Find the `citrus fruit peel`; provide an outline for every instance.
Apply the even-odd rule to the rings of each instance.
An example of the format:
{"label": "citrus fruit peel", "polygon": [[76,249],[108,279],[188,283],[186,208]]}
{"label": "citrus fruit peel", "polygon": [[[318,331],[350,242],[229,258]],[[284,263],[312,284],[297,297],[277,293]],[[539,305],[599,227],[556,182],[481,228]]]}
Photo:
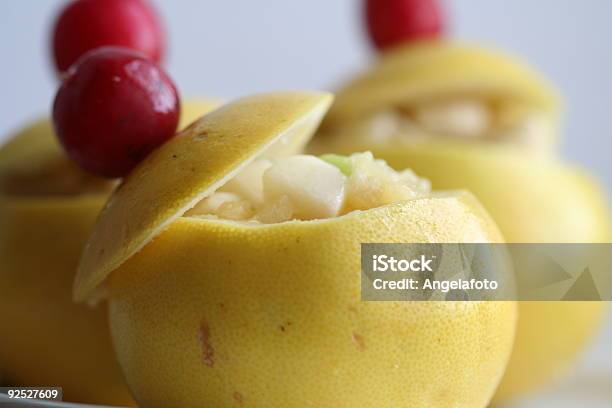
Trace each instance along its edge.
{"label": "citrus fruit peel", "polygon": [[[70,290],[80,253],[96,217],[113,187],[114,183],[102,180],[83,172],[66,157],[57,142],[49,120],[41,120],[24,129],[0,149],[0,277],[3,283],[0,288],[0,319],[12,323],[0,331],[3,340],[0,349],[0,365],[5,381],[11,385],[30,386],[40,384],[58,384],[63,387],[65,400],[95,403],[132,405],[132,401],[114,357],[107,326],[107,313],[102,307],[93,310],[86,305],[77,305],[71,302]],[[92,374],[85,380],[74,372],[88,372]]]}

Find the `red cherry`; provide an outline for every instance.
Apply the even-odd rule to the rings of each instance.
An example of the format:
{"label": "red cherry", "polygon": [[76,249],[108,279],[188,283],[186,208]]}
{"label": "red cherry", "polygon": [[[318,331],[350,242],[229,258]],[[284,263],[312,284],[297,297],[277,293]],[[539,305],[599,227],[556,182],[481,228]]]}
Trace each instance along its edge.
{"label": "red cherry", "polygon": [[98,175],[108,177],[123,177],[147,155],[174,135],[178,124],[180,107],[179,97],[173,82],[160,67],[140,53],[121,47],[101,47],[85,54],[68,71],[54,101],[53,116],[56,133],[69,156],[85,170]]}
{"label": "red cherry", "polygon": [[365,6],[366,20],[370,36],[373,43],[378,49],[382,50],[410,41],[429,39],[438,37],[444,32],[444,18],[441,3],[437,0],[366,0]]}
{"label": "red cherry", "polygon": [[97,47],[110,45],[126,47],[142,52],[156,62],[160,62],[163,57],[165,45],[162,25],[154,9],[147,0],[77,0],[68,4],[62,11],[56,21],[53,32],[53,48],[55,63],[59,73],[67,70],[81,55]]}

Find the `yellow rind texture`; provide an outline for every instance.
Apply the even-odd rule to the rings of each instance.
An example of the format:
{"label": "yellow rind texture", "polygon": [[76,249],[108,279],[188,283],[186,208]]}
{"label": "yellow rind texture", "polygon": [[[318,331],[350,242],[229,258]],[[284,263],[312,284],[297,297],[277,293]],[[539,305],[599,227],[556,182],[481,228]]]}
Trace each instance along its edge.
{"label": "yellow rind texture", "polygon": [[[63,386],[64,400],[106,404],[129,405],[133,404],[113,352],[107,325],[107,311],[101,307],[93,309],[85,305],[76,305],[71,300],[71,287],[80,254],[96,218],[106,199],[106,194],[91,194],[79,196],[34,196],[20,197],[0,193],[0,320],[7,323],[0,326],[0,369],[5,384],[17,386],[54,385]],[[72,168],[56,139],[50,121],[40,120],[22,130],[0,149],[0,180],[5,180],[16,174],[27,174],[44,179],[48,166],[61,165],[68,171]]]}
{"label": "yellow rind texture", "polygon": [[[134,406],[111,345],[106,308],[101,305],[94,308],[73,303],[71,291],[80,255],[97,217],[107,198],[107,193],[57,195],[47,194],[22,196],[0,192],[0,320],[6,324],[0,325],[0,375],[6,385],[23,386],[62,386],[65,400],[119,406]],[[43,118],[24,128],[0,149],[0,187],[17,175],[30,182],[48,183],[50,167],[64,171],[80,171],[65,155],[54,134],[52,123]],[[215,102],[203,100],[189,100],[183,106],[181,124],[191,122],[216,106]]]}
{"label": "yellow rind texture", "polygon": [[77,305],[71,302],[71,287],[80,253],[106,197],[102,196],[86,196],[79,198],[19,199],[0,197],[0,281],[0,320],[7,323],[0,325],[0,367],[6,384],[14,386],[54,385],[63,387],[64,400],[104,404],[128,405],[132,403],[113,352],[107,326],[107,312],[102,306],[93,309],[86,305]]}
{"label": "yellow rind texture", "polygon": [[[542,388],[559,379],[567,372],[576,359],[598,332],[604,320],[607,308],[604,302],[560,302],[519,302],[519,315],[515,345],[506,372],[494,398],[495,402],[507,401]],[[543,336],[550,340],[542,341]]]}
{"label": "yellow rind texture", "polygon": [[162,146],[132,171],[105,206],[82,257],[74,288],[76,300],[84,300],[104,281],[108,274],[133,255],[171,223],[208,194],[213,191],[257,156],[265,153],[270,156],[300,151],[313,133],[332,100],[331,95],[323,93],[288,92],[248,97],[227,105],[207,115]]}
{"label": "yellow rind texture", "polygon": [[[449,189],[464,188],[474,193],[499,226],[507,242],[522,243],[585,243],[611,242],[610,221],[606,199],[599,185],[579,170],[571,168],[552,158],[526,158],[515,150],[493,145],[467,145],[459,142],[434,141],[397,149],[359,145],[335,145],[331,152],[347,154],[370,147],[375,156],[385,159],[396,169],[410,168],[420,175],[429,179],[435,189]],[[495,400],[502,401],[533,391],[552,382],[564,373],[600,327],[605,309],[604,302],[519,302],[519,318],[515,348]]]}
{"label": "yellow rind texture", "polygon": [[400,47],[382,55],[374,67],[347,84],[340,90],[323,126],[332,127],[380,110],[406,104],[413,101],[421,101],[445,95],[475,94],[519,101],[538,109],[552,117],[558,117],[561,104],[558,94],[545,78],[515,57],[480,47],[444,41],[435,41]]}
{"label": "yellow rind texture", "polygon": [[40,119],[25,127],[15,136],[2,145],[0,149],[0,173],[4,174],[16,171],[31,171],[43,166],[51,160],[56,160],[60,157],[65,157],[62,153],[61,148],[55,137],[52,123],[48,120],[44,119]]}
{"label": "yellow rind texture", "polygon": [[108,278],[111,329],[118,356],[131,390],[141,407],[239,406],[347,408],[358,407],[486,407],[502,375],[512,347],[516,315],[515,302],[362,302],[360,296],[360,242],[499,242],[502,237],[479,203],[469,193],[457,193],[438,198],[419,199],[326,220],[260,225],[180,217]]}

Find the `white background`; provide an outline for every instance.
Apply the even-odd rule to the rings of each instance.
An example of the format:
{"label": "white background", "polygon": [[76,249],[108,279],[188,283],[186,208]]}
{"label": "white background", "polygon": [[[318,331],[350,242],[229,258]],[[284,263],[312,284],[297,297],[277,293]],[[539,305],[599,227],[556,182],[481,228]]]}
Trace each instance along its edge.
{"label": "white background", "polygon": [[[254,92],[284,89],[331,89],[348,74],[363,69],[372,55],[362,33],[358,0],[157,0],[157,4],[165,18],[170,38],[168,69],[184,95],[211,95],[229,98]],[[612,134],[612,0],[446,0],[451,10],[454,37],[480,43],[495,44],[525,57],[553,80],[565,94],[568,108],[563,153],[570,160],[588,168],[607,183],[609,193],[612,187],[611,142]],[[1,0],[0,5],[0,139],[29,119],[48,112],[56,85],[56,79],[49,63],[48,36],[53,15],[63,0]],[[576,372],[584,374],[564,384],[576,386],[569,394],[561,392],[555,406],[575,406],[576,389],[602,400],[602,406],[612,400],[612,330],[609,329],[597,348],[591,348]],[[549,402],[540,401],[537,406],[548,406]]]}

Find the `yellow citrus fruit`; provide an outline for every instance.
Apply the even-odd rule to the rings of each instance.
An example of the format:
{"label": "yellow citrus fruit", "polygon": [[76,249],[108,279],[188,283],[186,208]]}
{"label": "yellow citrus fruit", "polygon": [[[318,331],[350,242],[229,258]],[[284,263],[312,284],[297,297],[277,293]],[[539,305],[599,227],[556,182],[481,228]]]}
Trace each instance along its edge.
{"label": "yellow citrus fruit", "polygon": [[500,232],[480,205],[468,192],[441,194],[320,220],[262,224],[183,216],[191,207],[215,191],[257,157],[277,157],[299,152],[319,123],[332,99],[328,94],[304,93],[279,93],[249,97],[230,104],[210,114],[161,147],[130,174],[103,210],[82,258],[75,284],[75,297],[81,301],[97,294],[101,285],[108,297],[111,332],[125,377],[138,403],[144,407],[192,406],[373,407],[421,406],[450,407],[486,407],[503,373],[512,346],[516,315],[515,302],[362,302],[360,295],[360,242],[501,242]]}
{"label": "yellow citrus fruit", "polygon": [[[4,381],[9,385],[36,386],[63,386],[65,400],[104,404],[133,405],[112,350],[105,308],[72,303],[71,288],[80,254],[97,216],[113,187],[113,183],[98,179],[82,172],[66,158],[56,140],[51,123],[47,120],[41,120],[23,130],[0,149],[0,297],[0,320],[6,323],[0,326],[0,369]],[[213,107],[203,101],[186,102],[183,112],[184,121],[189,123]]]}
{"label": "yellow citrus fruit", "polygon": [[[407,102],[417,105],[432,99],[454,95],[469,95],[484,101],[512,100],[527,110],[540,112],[553,125],[535,135],[550,149],[553,145],[560,103],[556,94],[539,75],[514,59],[482,49],[441,42],[403,48],[382,58],[371,71],[352,81],[341,91],[322,132],[316,138],[310,149],[317,153],[327,152],[347,154],[368,149],[397,169],[411,168],[418,174],[429,179],[437,190],[464,188],[475,194],[496,221],[508,242],[608,242],[610,238],[610,226],[605,199],[599,186],[581,171],[567,167],[551,155],[538,155],[519,143],[496,143],[496,139],[482,140],[467,140],[431,133],[422,138],[381,140],[376,134],[376,126],[350,125],[379,111],[390,111]],[[574,360],[599,327],[604,309],[603,302],[520,302],[516,345],[496,399],[503,400],[537,389],[561,375]]]}
{"label": "yellow citrus fruit", "polygon": [[[527,160],[522,156],[502,148],[482,146],[478,147],[443,142],[396,150],[371,149],[375,156],[386,159],[391,166],[401,169],[408,166],[418,174],[428,178],[436,188],[446,189],[463,188],[473,192],[493,217],[508,242],[609,242],[610,237],[606,203],[600,188],[591,180],[577,171],[565,167],[553,159]],[[515,347],[505,376],[498,391],[497,399],[504,400],[529,392],[547,384],[564,373],[599,328],[606,304],[602,302],[519,302],[519,317]],[[364,146],[358,145],[338,152],[360,151]]]}

